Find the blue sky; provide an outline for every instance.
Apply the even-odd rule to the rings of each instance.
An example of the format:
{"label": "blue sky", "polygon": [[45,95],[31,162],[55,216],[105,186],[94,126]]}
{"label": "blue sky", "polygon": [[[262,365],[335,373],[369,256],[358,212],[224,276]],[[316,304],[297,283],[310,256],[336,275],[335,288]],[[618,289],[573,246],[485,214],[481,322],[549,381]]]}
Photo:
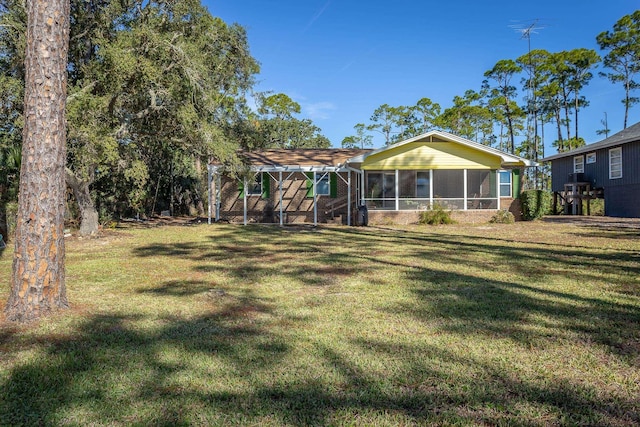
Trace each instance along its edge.
{"label": "blue sky", "polygon": [[[600,54],[595,38],[601,31],[611,30],[616,20],[640,7],[640,0],[561,0],[429,1],[283,0],[203,0],[210,12],[229,23],[238,23],[247,29],[251,54],[262,64],[256,90],[287,94],[302,106],[301,118],[311,118],[337,148],[344,137],[355,133],[353,126],[359,123],[369,123],[369,118],[376,108],[385,103],[393,106],[412,105],[425,96],[447,109],[455,95],[463,95],[467,89],[479,90],[485,72],[501,59],[514,59],[527,52],[527,42],[511,26],[526,27],[537,20],[539,29],[531,37],[531,48],[554,52],[584,47],[594,49]],[[580,112],[580,134],[589,144],[603,138],[596,134],[606,111],[610,130],[621,131],[623,123],[622,87],[596,75],[584,92],[591,105]],[[640,120],[640,105],[630,111],[629,125]],[[382,136],[374,134],[374,146],[383,144]],[[547,148],[546,156],[556,151]],[[547,128],[549,136],[554,129]],[[551,137],[545,144],[550,147]]]}

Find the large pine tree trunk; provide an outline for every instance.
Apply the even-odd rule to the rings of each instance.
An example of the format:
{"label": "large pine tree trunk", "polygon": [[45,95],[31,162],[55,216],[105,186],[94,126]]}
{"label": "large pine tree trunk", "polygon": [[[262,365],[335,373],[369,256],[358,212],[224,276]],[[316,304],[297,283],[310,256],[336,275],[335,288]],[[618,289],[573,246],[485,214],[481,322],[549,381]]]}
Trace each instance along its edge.
{"label": "large pine tree trunk", "polygon": [[20,179],[18,217],[16,229],[11,292],[5,310],[9,320],[28,321],[68,306],[65,285],[64,258],[65,254],[64,235],[66,136],[65,113],[67,70],[66,72],[69,34],[69,0],[27,0],[28,17],[25,68],[26,73],[25,87],[23,147]]}
{"label": "large pine tree trunk", "polygon": [[97,234],[99,227],[99,216],[90,194],[90,183],[76,177],[68,168],[66,171],[66,183],[71,188],[79,208],[81,219],[79,233],[82,236],[89,236]]}

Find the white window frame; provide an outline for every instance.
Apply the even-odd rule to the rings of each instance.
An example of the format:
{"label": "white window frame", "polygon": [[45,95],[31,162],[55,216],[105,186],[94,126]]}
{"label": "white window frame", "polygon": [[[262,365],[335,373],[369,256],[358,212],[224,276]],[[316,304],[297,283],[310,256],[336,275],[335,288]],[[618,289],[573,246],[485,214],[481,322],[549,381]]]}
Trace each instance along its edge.
{"label": "white window frame", "polygon": [[[256,173],[252,181],[247,181],[246,190],[246,195],[249,196],[262,196],[264,189],[264,185],[262,177],[262,173]],[[258,186],[253,184],[258,184],[258,180],[260,184],[259,188],[260,188],[259,192],[254,192],[255,188],[253,188]]]}
{"label": "white window frame", "polygon": [[[513,175],[511,170],[498,170],[497,178],[498,186],[498,198],[509,198],[513,197]],[[508,174],[509,178],[509,183],[502,183],[501,177],[503,173]],[[503,186],[506,187],[508,186],[509,191],[509,195],[503,195],[501,190]]]}
{"label": "white window frame", "polygon": [[591,152],[593,153],[587,153],[586,156],[586,164],[592,164],[596,163],[596,152]]}
{"label": "white window frame", "polygon": [[[331,185],[330,172],[329,174],[328,172],[323,175],[318,174],[317,179],[317,181],[315,187],[316,195],[319,196],[324,195],[322,196],[327,196],[331,194]],[[321,186],[322,181],[326,181],[326,192],[321,192],[318,190],[322,187]]]}
{"label": "white window frame", "polygon": [[573,159],[573,165],[574,173],[584,173],[584,155],[580,155],[578,156],[574,156]]}
{"label": "white window frame", "polygon": [[[617,147],[609,150],[609,179],[618,179],[622,178],[623,174],[622,165],[622,147]],[[620,162],[615,169],[614,161]]]}

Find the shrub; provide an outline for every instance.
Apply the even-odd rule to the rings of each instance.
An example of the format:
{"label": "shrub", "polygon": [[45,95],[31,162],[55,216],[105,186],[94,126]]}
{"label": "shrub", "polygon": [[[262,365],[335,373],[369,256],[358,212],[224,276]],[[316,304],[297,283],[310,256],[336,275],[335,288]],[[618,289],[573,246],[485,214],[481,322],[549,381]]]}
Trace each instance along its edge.
{"label": "shrub", "polygon": [[506,209],[502,209],[492,216],[492,218],[488,221],[491,223],[509,224],[513,224],[515,221],[514,215]]}
{"label": "shrub", "polygon": [[434,204],[432,209],[421,212],[419,222],[421,224],[437,225],[444,224],[454,224],[455,222],[451,217],[451,211],[445,210],[442,206],[438,204]]}
{"label": "shrub", "polygon": [[523,218],[523,219],[528,221],[537,219],[547,214],[549,214],[552,208],[552,196],[550,192],[542,190],[525,190],[520,196]]}
{"label": "shrub", "polygon": [[[604,203],[604,199],[593,199],[590,203],[590,211],[592,216],[604,216],[605,209]],[[583,208],[583,212],[587,212],[586,206],[584,206]],[[586,204],[586,200],[584,203]]]}

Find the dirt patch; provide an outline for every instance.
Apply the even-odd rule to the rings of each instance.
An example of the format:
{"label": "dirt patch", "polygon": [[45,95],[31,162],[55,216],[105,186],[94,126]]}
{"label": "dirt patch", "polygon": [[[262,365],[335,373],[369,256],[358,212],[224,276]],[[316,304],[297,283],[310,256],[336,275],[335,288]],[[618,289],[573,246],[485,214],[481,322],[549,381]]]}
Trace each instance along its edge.
{"label": "dirt patch", "polygon": [[204,223],[207,223],[208,219],[203,217],[181,216],[154,216],[146,219],[136,219],[134,218],[122,219],[117,223],[116,228],[132,228],[141,227],[145,228],[163,226],[185,226],[196,225]]}

